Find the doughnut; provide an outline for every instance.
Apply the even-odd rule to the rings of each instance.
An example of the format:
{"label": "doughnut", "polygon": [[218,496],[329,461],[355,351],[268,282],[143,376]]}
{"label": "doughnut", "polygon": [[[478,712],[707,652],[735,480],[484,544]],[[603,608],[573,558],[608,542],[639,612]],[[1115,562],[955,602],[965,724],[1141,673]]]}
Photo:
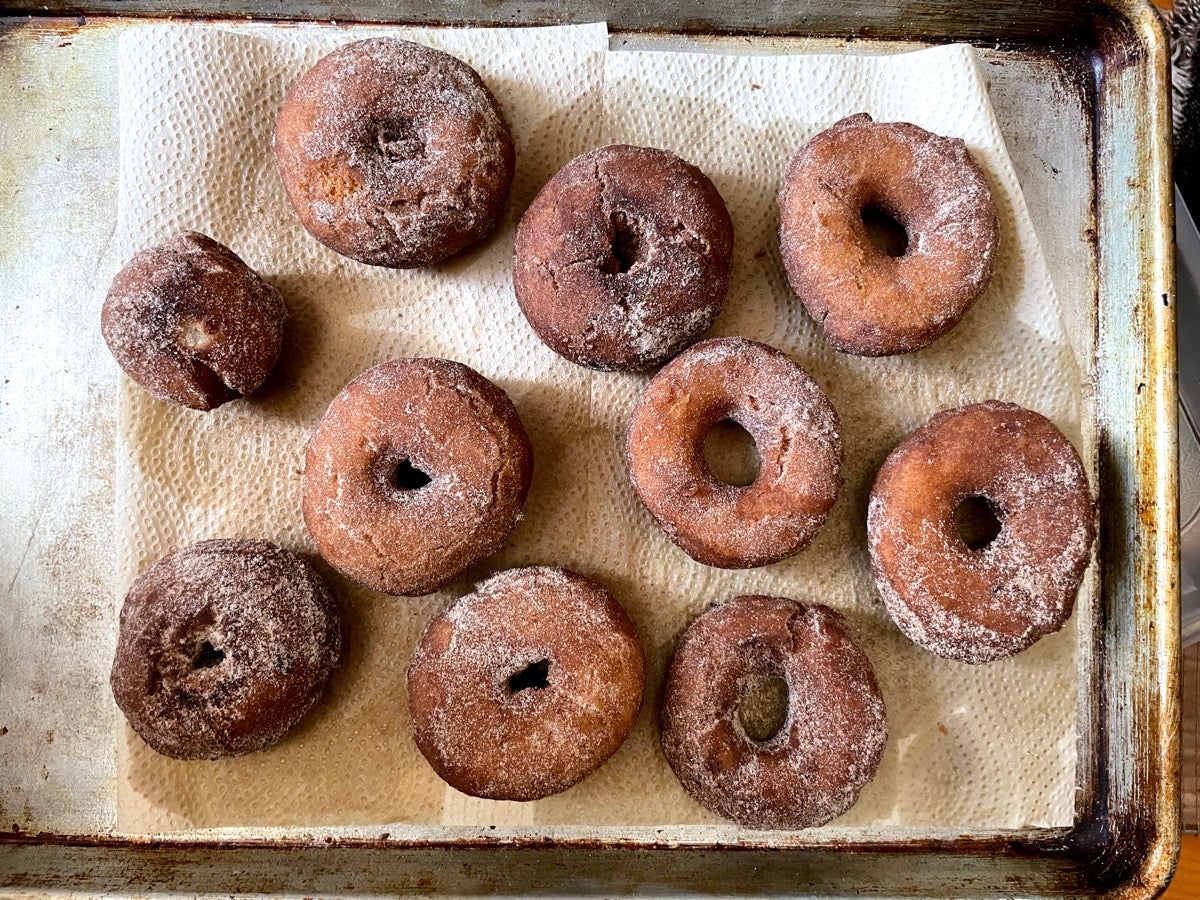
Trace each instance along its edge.
{"label": "doughnut", "polygon": [[469,566],[501,549],[517,522],[533,476],[532,449],[515,407],[503,390],[467,366],[449,360],[405,358],[382,363],[356,377],[332,401],[308,443],[303,481],[303,518],[322,556],[346,577],[387,594],[416,596],[430,593],[461,575]]}
{"label": "doughnut", "polygon": [[341,638],[337,608],[323,581],[303,559],[264,540],[218,539],[193,544],[161,558],[133,583],[121,608],[116,651],[110,681],[114,699],[135,733],[157,753],[179,759],[210,759],[245,754],[272,746],[307,713],[322,695],[340,658]]}
{"label": "doughnut", "polygon": [[[990,281],[999,238],[996,206],[984,176],[962,140],[938,136],[909,123],[877,123],[862,113],[844,118],[806,143],[789,162],[779,198],[781,251],[790,285],[835,348],[854,355],[879,356],[907,353],[926,346],[955,327]],[[898,256],[882,251],[873,243],[867,223],[881,219],[895,223],[906,233]]]}
{"label": "doughnut", "polygon": [[665,150],[621,145],[598,148],[573,159],[544,186],[521,219],[514,244],[513,281],[518,302],[531,327],[552,350],[577,364],[603,370],[639,370],[661,364],[692,343],[712,325],[722,308],[729,283],[733,242],[733,224],[718,190],[699,169]]}
{"label": "doughnut", "polygon": [[490,234],[500,221],[513,178],[515,159],[509,128],[496,101],[473,68],[447,53],[393,38],[373,38],[348,44],[324,57],[290,89],[277,120],[273,150],[284,187],[301,223],[316,239],[338,253],[370,265],[397,268],[427,267],[454,255]]}
{"label": "doughnut", "polygon": [[[830,607],[765,596],[741,596],[708,610],[690,624],[679,640],[666,675],[661,714],[661,739],[664,755],[685,790],[704,807],[743,826],[764,829],[796,829],[822,825],[850,808],[878,768],[888,735],[884,703],[870,661],[850,635],[844,618]],[[786,692],[774,732],[747,728],[744,707],[773,682]]]}
{"label": "doughnut", "polygon": [[414,651],[406,676],[414,742],[440,777],[457,790],[473,796],[501,800],[533,801],[566,790],[594,771],[618,749],[632,729],[642,703],[645,673],[644,655],[635,628],[620,604],[606,589],[578,573],[561,568],[537,567],[509,570],[492,576],[432,621]]}
{"label": "doughnut", "polygon": [[1069,440],[1045,417],[1016,405],[995,400],[942,411],[902,442],[889,456],[875,479],[869,502],[868,540],[873,576],[891,617],[910,639],[939,656],[977,665],[1023,651],[1045,635],[1060,630],[1070,614],[1089,558],[1094,535],[1095,509],[1081,459]]}
{"label": "doughnut", "polygon": [[[670,538],[692,558],[706,565],[724,568],[748,568],[771,564],[796,554],[812,540],[835,502],[840,487],[842,446],[838,416],[821,388],[802,368],[774,348],[742,338],[730,337],[701,341],[672,360],[651,381],[635,405],[625,448],[630,481],[638,498]],[[723,483],[714,476],[702,452],[706,435],[721,421],[737,422],[753,438],[760,460],[759,477],[743,488]]]}
{"label": "doughnut", "polygon": [[273,369],[281,350],[286,308],[278,292],[266,283],[229,248],[202,234],[187,231],[136,254],[116,275],[102,307],[101,332],[118,365],[130,378],[157,399],[198,410],[210,410],[259,388]]}

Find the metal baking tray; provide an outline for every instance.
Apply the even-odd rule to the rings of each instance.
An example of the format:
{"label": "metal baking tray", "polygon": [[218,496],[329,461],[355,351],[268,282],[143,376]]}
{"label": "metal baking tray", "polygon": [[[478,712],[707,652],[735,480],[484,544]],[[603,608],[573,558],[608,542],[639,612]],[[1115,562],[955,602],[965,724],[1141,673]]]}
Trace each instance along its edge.
{"label": "metal baking tray", "polygon": [[[0,808],[0,892],[354,895],[615,894],[963,896],[1153,896],[1171,877],[1178,850],[1179,541],[1174,298],[1166,40],[1155,11],[1136,0],[895,0],[806,0],[717,5],[698,0],[598,2],[420,0],[400,6],[377,0],[329,2],[103,0],[85,5],[49,0],[36,6],[9,3],[0,24],[0,326],[8,344],[0,380]],[[461,836],[434,828],[404,836],[225,832],[132,839],[115,834],[115,724],[103,677],[115,638],[115,605],[110,591],[116,369],[107,361],[95,314],[112,270],[116,198],[116,35],[135,15],[494,25],[608,21],[615,45],[654,46],[745,40],[825,51],[888,50],[955,41],[975,44],[1026,193],[1064,191],[1036,122],[1064,115],[1079,121],[1068,212],[1044,212],[1039,231],[1082,224],[1095,254],[1073,263],[1095,305],[1093,392],[1101,517],[1099,594],[1083,612],[1090,651],[1081,654],[1076,814],[1072,826],[898,837],[889,832],[700,844],[672,840],[641,827],[624,836],[543,833]]]}

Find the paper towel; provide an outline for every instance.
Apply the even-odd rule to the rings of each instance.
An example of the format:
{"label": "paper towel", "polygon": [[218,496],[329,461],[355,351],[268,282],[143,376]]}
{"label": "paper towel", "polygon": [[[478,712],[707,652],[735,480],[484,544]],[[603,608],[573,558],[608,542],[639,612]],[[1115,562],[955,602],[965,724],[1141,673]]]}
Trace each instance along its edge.
{"label": "paper towel", "polygon": [[[159,404],[125,382],[121,400],[117,522],[121,537],[120,592],[157,557],[192,540],[229,535],[261,536],[308,555],[329,579],[346,612],[347,657],[326,702],[275,749],[229,761],[179,762],[157,757],[126,731],[120,759],[118,830],[140,832],[246,825],[661,825],[718,822],[681,791],[657,749],[657,691],[675,636],[703,607],[738,593],[764,592],[829,603],[845,612],[876,666],[888,707],[891,739],[878,776],[838,824],[969,828],[1068,823],[1074,810],[1076,622],[1013,660],[975,669],[938,659],[909,643],[890,623],[871,584],[865,547],[865,507],[871,476],[896,441],[942,406],[996,396],[1039,409],[1078,441],[1082,417],[1080,367],[1070,356],[1054,294],[970,50],[956,46],[891,57],[760,57],[606,51],[604,26],[498,30],[166,25],[133,30],[122,39],[119,239],[124,257],[183,228],[198,229],[229,245],[281,291],[292,313],[281,365],[260,394],[205,415]],[[510,280],[511,232],[534,193],[569,157],[612,140],[665,146],[700,166],[722,190],[737,229],[733,287],[714,334],[742,334],[783,348],[825,385],[844,422],[846,490],[815,544],[792,560],[759,570],[729,573],[696,565],[661,534],[631,496],[619,454],[626,416],[646,377],[589,372],[557,358],[534,337],[517,308]],[[641,631],[649,662],[646,708],[626,745],[592,777],[559,796],[526,805],[466,798],[441,784],[411,744],[403,675],[410,650],[428,619],[489,572],[524,564],[561,564],[597,577],[618,595]],[[393,33],[452,52],[478,69],[506,112],[517,144],[517,174],[505,226],[480,247],[431,271],[376,270],[339,257],[306,235],[288,205],[268,151],[275,116],[287,87],[324,53],[355,38]],[[499,383],[515,401],[534,445],[536,469],[525,517],[506,549],[440,593],[421,599],[388,598],[347,583],[316,558],[298,511],[303,440],[343,383],[376,362],[402,355],[438,355],[463,361]],[[786,286],[778,256],[774,197],[787,158],[808,137],[843,115],[864,110],[966,138],[997,191],[1003,242],[993,285],[958,329],[923,352],[895,359],[862,360],[833,353]]]}

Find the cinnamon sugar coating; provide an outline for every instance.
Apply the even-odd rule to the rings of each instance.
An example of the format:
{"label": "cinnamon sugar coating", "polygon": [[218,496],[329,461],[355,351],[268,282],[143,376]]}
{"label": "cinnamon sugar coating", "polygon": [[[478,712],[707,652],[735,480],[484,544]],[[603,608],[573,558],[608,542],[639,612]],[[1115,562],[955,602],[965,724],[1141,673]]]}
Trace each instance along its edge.
{"label": "cinnamon sugar coating", "polygon": [[539,567],[510,570],[494,575],[432,621],[416,647],[408,669],[409,706],[416,744],[438,775],[458,790],[480,798],[533,801],[563,791],[593,772],[619,748],[634,725],[642,703],[645,674],[644,656],[635,628],[618,601],[603,587],[575,572],[559,568]]}
{"label": "cinnamon sugar coating", "polygon": [[464,364],[446,360],[408,358],[382,363],[356,377],[334,398],[308,443],[303,486],[303,517],[323,557],[347,577],[385,593],[414,596],[430,593],[462,574],[471,565],[501,549],[517,522],[533,476],[532,450],[516,409],[503,390]]}
{"label": "cinnamon sugar coating", "polygon": [[[888,735],[884,703],[870,661],[850,635],[844,618],[830,607],[765,596],[740,596],[709,610],[691,623],[679,640],[667,672],[661,714],[662,751],[685,790],[708,809],[749,828],[796,829],[822,825],[849,809],[877,770]],[[764,740],[754,740],[746,731],[738,711],[747,685],[765,677],[782,679],[788,688],[785,710],[779,730]]]}
{"label": "cinnamon sugar coating", "polygon": [[317,240],[339,253],[371,265],[398,268],[428,266],[452,256],[491,233],[501,219],[514,174],[515,156],[508,125],[494,97],[471,67],[449,54],[395,38],[373,38],[349,44],[324,57],[290,89],[278,118],[273,147],[281,178],[301,223]]}
{"label": "cinnamon sugar coating", "polygon": [[320,577],[300,557],[262,540],[219,539],[197,543],[163,557],[134,582],[121,609],[118,641],[110,681],[115,700],[136,733],[157,753],[180,759],[211,759],[248,753],[272,746],[305,715],[322,694],[340,657],[341,637],[337,607]]}
{"label": "cinnamon sugar coating", "polygon": [[209,410],[259,389],[273,368],[280,353],[287,310],[277,291],[266,283],[229,248],[197,232],[184,232],[159,245],[139,252],[117,273],[102,308],[101,329],[106,342],[123,371],[155,398],[193,409]]}
{"label": "cinnamon sugar coating", "polygon": [[521,220],[514,244],[513,284],[520,305],[533,330],[553,351],[581,365],[604,370],[640,370],[660,364],[703,335],[721,311],[729,283],[733,241],[733,224],[717,189],[699,169],[665,150],[621,145],[598,148],[573,159],[543,187]]}
{"label": "cinnamon sugar coating", "polygon": [[[907,353],[926,346],[956,326],[990,281],[999,238],[996,206],[984,176],[961,139],[938,136],[909,123],[875,123],[867,113],[844,118],[806,143],[789,162],[779,198],[781,252],[791,287],[836,349],[856,355],[877,356]],[[902,256],[890,256],[873,246],[863,219],[864,210],[879,210],[903,226],[908,246]]]}
{"label": "cinnamon sugar coating", "polygon": [[[1095,508],[1081,459],[1069,440],[1045,417],[1014,404],[990,401],[940,412],[893,450],[877,475],[869,505],[868,542],[875,581],[894,621],[912,640],[939,656],[975,664],[1007,657],[1025,649],[1047,634],[1060,630],[1071,613],[1095,535]],[[1000,525],[998,535],[977,550],[967,545],[956,522],[955,510],[966,498],[980,498],[989,505]]]}
{"label": "cinnamon sugar coating", "polygon": [[[694,559],[705,564],[725,568],[749,568],[777,562],[802,550],[813,539],[835,502],[840,487],[842,446],[838,417],[822,388],[799,366],[773,347],[741,338],[715,338],[698,343],[675,358],[652,379],[635,406],[626,445],[626,460],[635,494],[670,538]],[[728,419],[743,427],[754,440],[761,462],[758,478],[747,487],[734,487],[714,477],[703,455],[704,438],[718,422]]]}

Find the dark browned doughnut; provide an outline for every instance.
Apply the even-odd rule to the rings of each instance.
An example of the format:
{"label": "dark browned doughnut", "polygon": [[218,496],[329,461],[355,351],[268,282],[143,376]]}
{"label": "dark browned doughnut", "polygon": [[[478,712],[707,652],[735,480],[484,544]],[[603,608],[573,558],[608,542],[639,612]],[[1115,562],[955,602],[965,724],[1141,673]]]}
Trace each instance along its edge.
{"label": "dark browned doughnut", "polygon": [[543,187],[521,220],[514,246],[513,283],[520,306],[536,334],[557,353],[579,364],[603,370],[645,369],[669,359],[707,330],[721,311],[729,283],[733,241],[733,225],[718,190],[700,170],[665,150],[614,144],[575,157]]}
{"label": "dark browned doughnut", "polygon": [[[803,369],[774,348],[741,338],[718,338],[700,342],[679,355],[652,379],[634,409],[625,452],[634,492],[670,538],[694,559],[711,566],[738,568],[761,566],[792,556],[807,545],[823,523],[839,492],[842,447],[838,417],[823,391]],[[750,486],[738,487],[720,482],[712,473],[702,453],[708,431],[724,419],[738,423],[753,437],[761,462],[758,478]]]}
{"label": "dark browned doughnut", "polygon": [[397,359],[372,367],[349,383],[333,400],[308,443],[303,488],[303,517],[323,557],[346,576],[385,593],[415,596],[432,592],[462,574],[469,566],[500,549],[515,526],[531,482],[533,463],[531,447],[515,407],[501,388],[463,364],[441,359]]}
{"label": "dark browned doughnut", "polygon": [[[894,449],[877,476],[869,505],[868,536],[874,578],[893,620],[912,640],[940,656],[969,663],[981,663],[1013,655],[1061,628],[1070,615],[1094,537],[1095,510],[1081,459],[1069,440],[1045,417],[1010,403],[990,401],[940,412]],[[986,504],[1000,527],[997,534],[965,535],[959,525],[962,504]]]}
{"label": "dark browned doughnut", "polygon": [[[848,810],[877,770],[887,738],[885,706],[870,661],[848,632],[844,618],[829,607],[764,596],[741,596],[711,609],[692,622],[679,641],[667,673],[661,717],[663,753],[685,789],[705,807],[744,826],[754,828],[795,829],[821,825]],[[769,679],[783,681],[787,696],[781,723],[776,732],[758,741],[747,733],[739,707]]]}
{"label": "dark browned doughnut", "polygon": [[122,606],[117,647],[110,680],[114,698],[135,732],[156,752],[179,759],[209,759],[248,753],[274,745],[320,698],[340,657],[341,639],[337,607],[319,576],[299,557],[263,540],[220,539],[197,543],[163,557],[134,582]]}
{"label": "dark browned doughnut", "polygon": [[563,791],[594,771],[617,750],[632,729],[643,700],[645,660],[636,630],[618,601],[606,590],[578,573],[558,568],[538,567],[512,570],[494,575],[431,622],[416,648],[408,669],[409,707],[417,746],[441,778],[458,790],[474,796],[506,800],[535,800]]}
{"label": "dark browned doughnut", "polygon": [[[924,347],[955,327],[990,281],[999,235],[995,204],[983,174],[961,139],[940,137],[909,123],[875,123],[865,112],[842,119],[801,148],[789,163],[780,196],[781,252],[791,286],[836,349],[857,355],[878,356],[905,353]],[[894,257],[874,247],[864,217],[881,213],[900,224],[908,236],[906,250]]]}
{"label": "dark browned doughnut", "polygon": [[139,252],[115,277],[102,309],[101,328],[106,342],[123,371],[155,398],[205,411],[257,390],[272,371],[280,352],[287,310],[277,291],[267,284],[229,248],[201,234],[186,231],[157,246]]}
{"label": "dark browned doughnut", "polygon": [[392,38],[374,38],[345,45],[322,59],[290,89],[280,113],[274,137],[274,152],[284,186],[304,227],[318,240],[339,253],[371,265],[401,268],[433,265],[489,235],[499,223],[514,175],[514,150],[507,123],[494,98],[472,67],[450,55],[421,45]]}

